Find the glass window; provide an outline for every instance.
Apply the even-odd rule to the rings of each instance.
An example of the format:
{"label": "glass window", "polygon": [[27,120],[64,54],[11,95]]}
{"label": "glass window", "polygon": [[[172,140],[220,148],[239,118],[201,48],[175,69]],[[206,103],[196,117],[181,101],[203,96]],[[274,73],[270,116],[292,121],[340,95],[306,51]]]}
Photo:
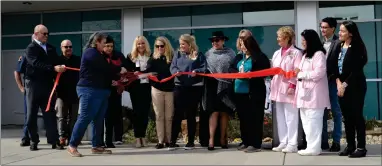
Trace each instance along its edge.
{"label": "glass window", "polygon": [[200,26],[219,25],[229,25],[242,24],[243,17],[242,10],[242,4],[222,4],[220,5],[205,5],[193,6],[191,12],[192,10],[192,26]]}
{"label": "glass window", "polygon": [[382,17],[382,2],[376,2],[375,7],[375,14],[376,12],[375,16],[376,14],[375,18],[381,19]]}
{"label": "glass window", "polygon": [[382,22],[376,22],[376,35],[375,35],[377,40],[376,43],[377,49],[377,53],[376,55],[378,67],[379,68],[378,75],[379,78],[382,78]]}
{"label": "glass window", "polygon": [[83,46],[82,48],[81,37],[83,36],[79,34],[69,34],[67,35],[53,35],[49,36],[48,42],[52,45],[56,47],[57,53],[59,55],[63,54],[62,53],[61,50],[61,42],[66,39],[68,39],[72,42],[73,50],[73,54],[77,56],[81,56]]}
{"label": "glass window", "polygon": [[60,12],[56,13],[44,13],[43,16],[43,24],[48,27],[50,33],[51,32],[71,32],[82,31],[82,29],[81,12]]}
{"label": "glass window", "polygon": [[377,86],[378,82],[367,82],[367,91],[365,99],[364,107],[364,111],[363,113],[366,118],[366,119],[379,118],[378,115],[378,91]]}
{"label": "glass window", "polygon": [[379,95],[379,109],[376,110],[379,110],[379,120],[381,120],[382,118],[382,82],[380,82],[378,83]]}
{"label": "glass window", "polygon": [[250,2],[252,3],[247,3],[243,4],[243,24],[248,25],[252,25],[256,24],[257,25],[261,24],[268,25],[277,25],[290,24],[294,24],[294,2]]}
{"label": "glass window", "polygon": [[[263,52],[267,55],[269,59],[271,59],[275,51],[279,49],[280,47],[277,43],[277,35],[276,33],[279,28],[283,26],[258,26],[256,27],[250,27],[246,28],[249,29],[252,33],[256,39],[260,46]],[[295,27],[291,25],[290,25],[293,29]]]}
{"label": "glass window", "polygon": [[[170,30],[152,31],[145,31],[144,34],[150,44],[150,49],[153,50],[155,39],[160,36],[163,36],[167,38],[170,42],[175,51],[176,50],[179,48],[179,37],[183,34],[190,34],[191,32],[191,30],[185,29],[181,30]],[[128,46],[131,47],[133,46]]]}
{"label": "glass window", "polygon": [[120,30],[121,28],[121,10],[100,10],[98,11],[88,11],[82,12],[82,31],[90,31],[109,30]]}
{"label": "glass window", "polygon": [[[121,41],[121,33],[117,32],[112,32],[114,33],[105,33],[113,37],[114,41],[115,41],[114,45],[114,49],[120,51],[121,51],[122,44]],[[84,33],[86,34],[82,34],[82,44],[81,48],[83,48],[86,44],[88,42],[89,38],[91,35],[91,33]]]}
{"label": "glass window", "polygon": [[374,2],[370,1],[348,1],[350,2],[340,1],[335,2],[327,1],[320,1],[319,4],[319,11],[320,19],[322,19],[326,17],[334,17],[338,19],[339,20],[370,20],[375,18]]}
{"label": "glass window", "polygon": [[199,50],[200,52],[204,53],[208,51],[212,46],[211,42],[207,39],[210,38],[212,36],[212,32],[217,31],[223,31],[225,35],[226,36],[230,39],[229,40],[225,42],[225,46],[230,48],[236,51],[237,53],[236,44],[236,43],[239,31],[242,29],[240,28],[213,28],[211,29],[197,29],[193,30],[193,34],[195,35],[197,46],[198,44]]}
{"label": "glass window", "polygon": [[[25,49],[31,42],[31,36],[25,36],[21,37],[2,37],[2,41],[1,42],[2,46],[2,50],[8,50]],[[33,28],[32,29],[33,31]]]}
{"label": "glass window", "polygon": [[145,29],[150,28],[158,28],[179,27],[190,27],[191,25],[191,10],[189,6],[179,6],[175,7],[171,7],[149,8],[144,8],[143,13],[143,25]]}
{"label": "glass window", "polygon": [[39,14],[29,14],[7,15],[3,15],[2,13],[2,35],[24,34],[32,34],[36,25],[41,24],[41,15]]}

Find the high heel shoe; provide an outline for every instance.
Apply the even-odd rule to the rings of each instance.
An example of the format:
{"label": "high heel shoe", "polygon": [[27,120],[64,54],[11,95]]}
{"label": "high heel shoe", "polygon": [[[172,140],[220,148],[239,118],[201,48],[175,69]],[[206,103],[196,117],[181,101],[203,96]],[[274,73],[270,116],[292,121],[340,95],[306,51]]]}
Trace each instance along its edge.
{"label": "high heel shoe", "polygon": [[215,150],[214,146],[213,145],[209,145],[208,148],[209,151]]}

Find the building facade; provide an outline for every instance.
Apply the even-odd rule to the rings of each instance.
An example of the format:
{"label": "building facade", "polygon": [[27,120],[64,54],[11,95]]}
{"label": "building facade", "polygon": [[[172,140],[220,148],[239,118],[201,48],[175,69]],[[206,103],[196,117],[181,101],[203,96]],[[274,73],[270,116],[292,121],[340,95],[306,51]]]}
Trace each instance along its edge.
{"label": "building facade", "polygon": [[[244,28],[250,29],[269,59],[279,47],[276,41],[276,30],[285,25],[291,26],[296,30],[297,45],[301,46],[300,33],[305,29],[313,29],[319,32],[319,21],[326,16],[335,17],[339,20],[354,20],[358,26],[363,39],[367,47],[369,61],[365,69],[367,80],[368,89],[366,97],[364,114],[368,119],[373,118],[381,119],[382,97],[382,3],[378,2],[288,2],[284,1],[280,2],[271,1],[259,2],[199,2],[190,4],[182,3],[151,4],[147,2],[143,4],[131,4],[134,2],[124,2],[116,7],[106,3],[90,10],[87,6],[81,7],[72,1],[71,7],[59,10],[48,5],[32,11],[15,11],[2,13],[1,68],[2,75],[1,80],[1,100],[2,124],[23,124],[22,102],[23,98],[14,82],[13,71],[19,57],[30,42],[34,26],[42,23],[48,27],[50,34],[48,42],[56,47],[58,52],[61,40],[69,39],[73,42],[74,55],[81,56],[82,48],[92,33],[99,31],[106,32],[114,37],[116,49],[121,51],[126,55],[131,49],[134,38],[139,35],[146,36],[152,48],[155,37],[164,36],[170,40],[175,49],[179,46],[178,39],[181,34],[188,33],[195,35],[200,51],[205,51],[212,46],[208,39],[213,31],[221,30],[230,38],[226,45],[236,50],[236,41],[239,31]],[[32,3],[29,8],[34,8]],[[2,1],[2,12],[4,6]],[[73,9],[77,7],[83,9]]]}

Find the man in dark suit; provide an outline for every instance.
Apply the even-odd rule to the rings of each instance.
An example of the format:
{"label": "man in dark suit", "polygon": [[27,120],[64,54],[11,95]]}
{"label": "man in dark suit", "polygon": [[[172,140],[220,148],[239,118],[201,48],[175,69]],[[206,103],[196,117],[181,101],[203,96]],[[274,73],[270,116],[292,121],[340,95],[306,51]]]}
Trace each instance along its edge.
{"label": "man in dark suit", "polygon": [[52,149],[56,149],[58,142],[58,136],[56,114],[53,107],[55,103],[51,103],[51,107],[48,112],[45,112],[50,94],[53,87],[55,75],[59,72],[65,72],[65,65],[58,65],[58,56],[54,47],[47,43],[48,35],[49,35],[48,30],[44,25],[37,25],[34,30],[34,41],[29,44],[26,49],[26,61],[27,61],[25,77],[25,85],[27,104],[27,127],[30,134],[31,141],[30,150],[33,151],[38,150],[39,137],[37,129],[37,116],[39,108],[41,109],[43,114],[48,142],[48,143],[52,145]]}
{"label": "man in dark suit", "polygon": [[[60,142],[60,147],[66,146],[67,142],[65,141],[70,140],[71,133],[78,116],[79,101],[76,90],[76,86],[78,82],[79,78],[79,72],[77,71],[69,70],[62,74],[60,79],[60,83],[57,87],[57,97],[55,109],[57,112],[59,130]],[[60,62],[61,63],[68,67],[76,68],[80,68],[81,59],[79,56],[73,55],[73,48],[71,40],[63,40],[61,43],[61,48],[62,54],[59,58]]]}
{"label": "man in dark suit", "polygon": [[[326,50],[327,54],[326,53],[327,59],[327,71],[330,102],[331,104],[331,109],[326,109],[324,114],[323,123],[322,143],[321,147],[324,151],[328,149],[334,153],[340,151],[340,142],[342,135],[342,115],[338,100],[337,92],[337,88],[336,81],[333,76],[338,68],[337,57],[339,53],[338,46],[340,43],[337,36],[334,34],[337,24],[337,20],[331,17],[327,17],[322,19],[320,28],[323,39],[323,45]],[[328,136],[327,127],[327,123],[329,112],[330,110],[332,113],[334,125],[334,129],[332,133],[333,141],[332,145],[329,149]]]}

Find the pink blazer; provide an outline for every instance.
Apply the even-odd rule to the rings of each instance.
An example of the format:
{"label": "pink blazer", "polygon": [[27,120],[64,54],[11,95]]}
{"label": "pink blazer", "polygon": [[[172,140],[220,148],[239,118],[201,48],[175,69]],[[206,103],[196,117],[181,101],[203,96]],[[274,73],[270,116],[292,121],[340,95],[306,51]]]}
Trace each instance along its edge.
{"label": "pink blazer", "polygon": [[298,108],[316,109],[320,109],[324,110],[324,108],[330,108],[328,84],[326,69],[326,58],[325,54],[321,51],[317,51],[311,59],[305,58],[305,54],[303,57],[299,66],[300,71],[297,76],[297,78],[301,78],[301,81],[297,81],[297,84],[295,97],[295,101]]}
{"label": "pink blazer", "polygon": [[[287,91],[291,84],[296,85],[297,80],[294,78],[290,79],[286,79],[283,75],[274,75],[271,81],[271,90],[269,98],[272,100],[277,102],[294,103],[294,95],[288,95]],[[272,58],[272,67],[279,67],[285,71],[294,71],[296,67],[297,69],[302,57],[302,52],[293,46],[292,46],[287,50],[285,51],[284,55],[281,55],[282,50],[281,48],[275,52]]]}

